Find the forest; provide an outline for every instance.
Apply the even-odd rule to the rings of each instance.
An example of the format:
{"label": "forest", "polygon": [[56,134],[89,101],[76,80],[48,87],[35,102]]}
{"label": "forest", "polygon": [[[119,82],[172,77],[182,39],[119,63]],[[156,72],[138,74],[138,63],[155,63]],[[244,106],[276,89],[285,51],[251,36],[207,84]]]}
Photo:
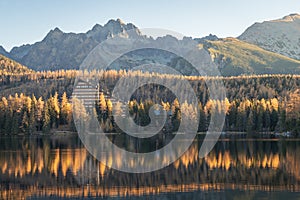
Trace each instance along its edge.
{"label": "forest", "polygon": [[[95,100],[95,109],[100,125],[105,132],[122,132],[116,124],[112,114],[113,106],[119,105],[108,95],[121,77],[154,77],[171,81],[176,87],[182,79],[187,80],[190,84],[198,98],[199,122],[198,131],[203,132],[207,131],[212,112],[220,112],[226,115],[223,131],[256,133],[267,132],[292,132],[297,136],[300,132],[300,107],[299,103],[300,97],[300,75],[259,75],[228,77],[210,77],[182,76],[135,71],[116,70],[102,71],[93,71],[59,70],[57,71],[43,71],[37,72],[31,71],[12,73],[1,71],[0,76],[0,134],[23,134],[52,133],[59,130],[76,132],[76,128],[73,121],[72,102],[72,94],[76,77],[86,75],[97,78],[99,82],[99,95]],[[150,119],[148,113],[151,106],[155,104],[159,104],[171,115],[166,122],[163,131],[172,132],[178,129],[182,116],[191,113],[193,109],[188,103],[180,105],[175,95],[166,87],[154,84],[148,84],[138,89],[127,103],[131,116],[137,124],[144,126],[150,123]],[[219,79],[223,82],[226,89],[226,98],[219,100],[210,99],[210,93],[206,83],[215,79]]]}

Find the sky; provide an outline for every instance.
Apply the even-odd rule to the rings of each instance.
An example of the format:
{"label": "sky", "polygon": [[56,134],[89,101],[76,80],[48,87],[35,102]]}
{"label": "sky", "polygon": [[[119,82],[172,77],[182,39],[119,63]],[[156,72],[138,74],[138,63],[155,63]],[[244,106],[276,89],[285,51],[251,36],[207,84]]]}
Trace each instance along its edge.
{"label": "sky", "polygon": [[43,39],[50,30],[58,27],[65,32],[85,32],[89,30],[97,23],[103,25],[110,19],[115,19],[119,18],[127,23],[131,22],[140,28],[159,28],[166,29],[178,32],[186,36],[197,37],[202,37],[211,33],[221,37],[238,37],[248,27],[254,23],[268,20],[281,18],[292,13],[300,13],[300,4],[298,0],[229,0],[208,1],[200,0],[101,0],[12,0],[0,0],[0,22],[1,24],[0,43],[8,52],[12,47],[24,44],[31,44]]}

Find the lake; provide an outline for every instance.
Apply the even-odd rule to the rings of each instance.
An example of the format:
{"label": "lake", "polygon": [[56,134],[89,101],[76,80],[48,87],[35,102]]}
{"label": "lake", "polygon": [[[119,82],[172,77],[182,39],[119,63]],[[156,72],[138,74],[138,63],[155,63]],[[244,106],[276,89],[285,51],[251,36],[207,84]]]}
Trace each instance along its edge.
{"label": "lake", "polygon": [[99,197],[107,199],[221,199],[300,199],[300,140],[295,138],[278,138],[270,135],[250,138],[245,134],[237,134],[233,135],[223,135],[208,156],[199,159],[198,153],[202,140],[201,136],[197,137],[188,151],[174,163],[167,167],[158,171],[144,174],[132,174],[117,171],[103,165],[87,152],[77,136],[32,136],[28,137],[20,136],[11,137],[3,135],[0,140],[0,199],[77,199]]}

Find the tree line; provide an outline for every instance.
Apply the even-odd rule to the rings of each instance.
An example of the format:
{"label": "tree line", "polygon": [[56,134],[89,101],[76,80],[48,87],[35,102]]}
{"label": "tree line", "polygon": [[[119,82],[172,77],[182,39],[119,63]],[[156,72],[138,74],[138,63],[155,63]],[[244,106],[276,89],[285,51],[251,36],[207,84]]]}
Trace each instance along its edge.
{"label": "tree line", "polygon": [[[198,118],[199,122],[198,131],[207,131],[212,113],[215,112],[226,115],[224,129],[224,131],[259,132],[266,132],[275,131],[279,132],[288,131],[299,133],[300,123],[300,107],[298,104],[300,97],[300,93],[293,93],[285,102],[278,98],[264,99],[251,99],[235,100],[229,101],[227,98],[222,101],[218,100],[209,100],[204,104],[198,102],[198,117],[190,114],[195,113],[192,106],[186,102],[182,106],[175,97],[173,102],[161,101],[160,103],[163,109],[169,114],[164,127],[164,131],[170,132],[177,131],[180,125],[182,117],[188,117],[188,120],[192,122]],[[52,130],[64,130],[75,131],[72,109],[71,99],[64,92],[60,97],[56,91],[55,94],[44,100],[42,97],[37,98],[33,95],[29,96],[22,94],[7,97],[2,97],[0,104],[0,130],[1,134],[16,134],[20,133],[31,134],[38,132],[43,132],[48,133]],[[103,93],[100,93],[99,98],[95,103],[94,111],[102,128],[106,132],[122,132],[113,119],[113,109],[120,110],[121,106],[117,103],[112,103],[111,99],[105,97]],[[144,126],[150,123],[149,110],[156,103],[149,99],[142,101],[138,101],[134,99],[128,102],[129,113],[135,122],[140,126]]]}
{"label": "tree line", "polygon": [[51,129],[56,129],[60,128],[64,130],[71,130],[76,131],[72,125],[72,107],[65,92],[60,98],[57,93],[45,100],[41,97],[37,98],[33,95],[31,96],[27,96],[21,93],[20,95],[16,94],[13,96],[10,95],[8,98],[2,97],[0,104],[0,132],[3,134],[16,134],[23,133],[30,134],[42,131],[46,133],[50,132]]}

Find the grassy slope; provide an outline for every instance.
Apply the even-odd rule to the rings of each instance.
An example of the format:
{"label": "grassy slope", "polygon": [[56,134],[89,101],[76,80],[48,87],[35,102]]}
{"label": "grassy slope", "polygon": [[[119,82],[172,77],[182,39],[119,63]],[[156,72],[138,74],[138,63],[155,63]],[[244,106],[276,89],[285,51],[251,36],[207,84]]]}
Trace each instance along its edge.
{"label": "grassy slope", "polygon": [[217,41],[208,41],[203,47],[208,50],[212,57],[215,61],[220,67],[221,73],[226,76],[230,76],[242,74],[300,74],[300,61],[278,54],[271,52],[265,50],[255,45],[244,42],[234,38],[227,38]]}

